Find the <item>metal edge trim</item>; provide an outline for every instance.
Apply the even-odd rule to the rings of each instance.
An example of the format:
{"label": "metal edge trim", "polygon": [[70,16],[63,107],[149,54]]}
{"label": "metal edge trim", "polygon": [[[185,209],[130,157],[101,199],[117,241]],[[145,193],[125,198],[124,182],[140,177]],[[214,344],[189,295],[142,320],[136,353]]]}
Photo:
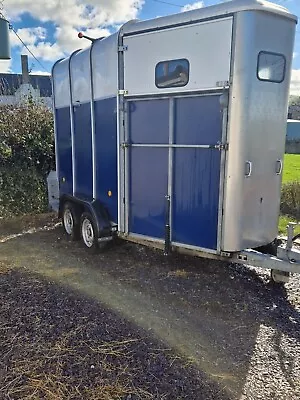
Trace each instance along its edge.
{"label": "metal edge trim", "polygon": [[72,87],[71,66],[71,61],[73,56],[78,53],[82,49],[78,49],[71,54],[68,61],[69,80],[70,98],[70,107],[69,105],[70,111],[70,116],[71,134],[72,154],[72,168],[73,188],[73,196],[75,196],[76,190],[76,177],[75,158],[76,158],[75,151],[75,144],[74,137],[75,133],[74,128],[74,124],[73,103],[73,94]]}
{"label": "metal edge trim", "polygon": [[51,83],[52,87],[52,104],[53,114],[54,128],[54,132],[55,152],[55,160],[56,170],[58,182],[59,188],[60,186],[60,180],[58,176],[59,170],[60,164],[59,166],[58,147],[57,128],[56,117],[56,113],[55,94],[54,96],[55,90],[54,70],[57,64],[64,60],[63,58],[58,60],[57,60],[52,67],[51,72],[52,79]]}

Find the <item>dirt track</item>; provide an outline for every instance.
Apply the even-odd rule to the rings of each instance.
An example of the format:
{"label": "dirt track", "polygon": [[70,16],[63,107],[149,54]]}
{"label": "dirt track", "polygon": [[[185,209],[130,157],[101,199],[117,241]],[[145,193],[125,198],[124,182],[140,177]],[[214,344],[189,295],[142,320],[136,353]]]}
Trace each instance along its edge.
{"label": "dirt track", "polygon": [[[2,271],[1,278],[18,290],[8,292],[1,283],[1,305],[11,301],[12,310],[17,305],[12,301],[22,290],[22,281],[34,279],[43,284],[45,293],[50,290],[47,285],[56,288],[56,296],[62,296],[58,306],[64,311],[64,295],[67,301],[70,295],[90,303],[93,310],[97,309],[111,313],[108,324],[112,329],[122,321],[133,336],[152,343],[156,341],[160,347],[158,353],[170,360],[180,358],[173,373],[182,376],[185,389],[180,393],[174,384],[170,386],[172,373],[171,362],[159,379],[162,383],[156,395],[147,383],[147,369],[141,371],[140,387],[159,399],[281,399],[300,399],[300,297],[299,276],[293,277],[286,290],[280,290],[268,284],[268,273],[254,269],[230,266],[210,261],[174,255],[167,259],[158,251],[126,243],[111,247],[105,252],[96,256],[87,254],[79,243],[69,243],[60,226],[14,237],[31,224],[37,226],[48,224],[53,227],[55,221],[49,222],[49,216],[44,216],[32,222],[31,218],[1,223],[0,229],[0,264]],[[0,380],[0,390],[5,377],[5,370]],[[119,333],[122,339],[127,338],[128,334]],[[74,314],[79,313],[75,301]],[[2,310],[0,316],[2,321],[5,315]],[[168,348],[169,353],[165,354],[163,348]],[[137,398],[149,398],[145,395]],[[111,398],[128,398],[124,397],[106,397]]]}

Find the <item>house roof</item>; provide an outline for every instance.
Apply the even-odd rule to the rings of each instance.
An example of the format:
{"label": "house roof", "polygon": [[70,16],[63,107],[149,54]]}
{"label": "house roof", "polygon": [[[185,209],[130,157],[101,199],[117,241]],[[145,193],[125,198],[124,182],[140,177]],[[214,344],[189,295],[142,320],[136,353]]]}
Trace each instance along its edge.
{"label": "house roof", "polygon": [[[0,96],[14,95],[22,83],[22,75],[18,74],[0,73]],[[47,75],[29,75],[30,83],[34,89],[40,89],[40,97],[52,97],[52,90],[51,77]]]}

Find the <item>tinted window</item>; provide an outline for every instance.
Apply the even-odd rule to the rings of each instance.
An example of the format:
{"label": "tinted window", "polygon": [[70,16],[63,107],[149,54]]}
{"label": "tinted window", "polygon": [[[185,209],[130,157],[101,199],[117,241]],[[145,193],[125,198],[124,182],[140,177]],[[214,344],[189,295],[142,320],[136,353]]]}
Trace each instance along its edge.
{"label": "tinted window", "polygon": [[272,53],[263,51],[259,53],[258,60],[257,75],[260,80],[264,81],[268,81],[277,83],[281,83],[284,79],[286,66],[286,61],[285,57],[281,54]]}
{"label": "tinted window", "polygon": [[158,88],[164,88],[181,87],[186,86],[189,80],[189,61],[185,59],[177,59],[179,60],[162,61],[156,65],[155,74],[155,83]]}

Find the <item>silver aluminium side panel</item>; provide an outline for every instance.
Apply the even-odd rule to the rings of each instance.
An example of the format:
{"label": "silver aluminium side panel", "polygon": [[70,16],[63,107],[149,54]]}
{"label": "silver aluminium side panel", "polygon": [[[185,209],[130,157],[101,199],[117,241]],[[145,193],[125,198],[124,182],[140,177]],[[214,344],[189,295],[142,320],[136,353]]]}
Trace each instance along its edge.
{"label": "silver aluminium side panel", "polygon": [[86,103],[91,101],[91,81],[90,76],[91,72],[90,63],[90,48],[82,50],[77,53],[73,55],[70,61],[71,78],[72,86],[71,84],[72,96],[72,101],[73,105],[80,103]]}
{"label": "silver aluminium side panel", "polygon": [[[229,144],[228,159],[225,183],[225,188],[222,250],[227,251],[239,251],[243,249],[256,247],[270,243],[277,235],[277,228],[280,200],[281,178],[280,164],[284,156],[288,98],[296,21],[275,14],[249,11],[238,13],[235,21],[233,74],[229,107],[228,138]],[[284,54],[286,61],[286,69],[284,82],[280,83],[261,81],[257,78],[257,68],[258,56],[261,51]],[[251,172],[250,177],[245,175]]]}
{"label": "silver aluminium side panel", "polygon": [[112,97],[117,95],[118,85],[118,59],[117,55],[118,51],[118,34],[116,33],[102,40],[96,41],[92,47],[92,53],[91,58],[92,64],[93,86],[93,95],[95,100]]}
{"label": "silver aluminium side panel", "polygon": [[70,90],[69,75],[68,58],[55,64],[52,74],[53,78],[54,95],[55,103],[55,108],[59,108],[68,107],[70,104]]}
{"label": "silver aluminium side panel", "polygon": [[148,20],[144,21],[139,21],[133,24],[125,26],[124,34],[131,33],[136,33],[149,30],[159,30],[168,26],[182,24],[182,23],[189,24],[195,23],[197,21],[231,15],[243,11],[259,11],[273,13],[292,20],[297,20],[297,17],[289,13],[289,11],[281,5],[271,2],[263,0],[238,0],[234,1],[224,1],[214,5],[184,12]]}
{"label": "silver aluminium side panel", "polygon": [[[182,26],[124,37],[124,45],[128,47],[124,54],[125,61],[124,82],[124,87],[130,96],[168,93],[177,92],[190,92],[194,91],[214,89],[221,85],[229,80],[230,71],[232,28],[232,16],[227,18],[208,21],[206,22]],[[155,84],[155,71],[156,65],[160,62],[175,59],[185,59],[189,60],[190,66],[190,74],[188,83],[185,87],[177,88],[157,88]]]}

